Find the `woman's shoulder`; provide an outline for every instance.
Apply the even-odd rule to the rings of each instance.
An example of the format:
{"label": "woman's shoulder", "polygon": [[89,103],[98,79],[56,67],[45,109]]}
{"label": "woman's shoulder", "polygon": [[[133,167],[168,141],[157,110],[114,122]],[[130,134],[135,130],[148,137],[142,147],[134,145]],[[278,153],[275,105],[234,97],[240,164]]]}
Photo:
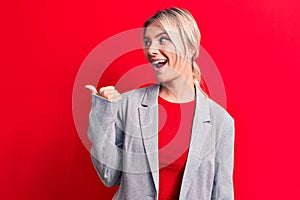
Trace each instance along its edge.
{"label": "woman's shoulder", "polygon": [[147,91],[150,90],[155,90],[158,86],[158,84],[151,84],[151,85],[135,89],[122,93],[122,97],[125,98],[139,97],[144,96]]}
{"label": "woman's shoulder", "polygon": [[144,87],[135,89],[122,93],[122,101],[126,102],[129,101],[133,102],[137,101],[141,101],[142,99],[148,91],[152,91],[156,90],[159,86],[158,84],[151,84],[151,85]]}

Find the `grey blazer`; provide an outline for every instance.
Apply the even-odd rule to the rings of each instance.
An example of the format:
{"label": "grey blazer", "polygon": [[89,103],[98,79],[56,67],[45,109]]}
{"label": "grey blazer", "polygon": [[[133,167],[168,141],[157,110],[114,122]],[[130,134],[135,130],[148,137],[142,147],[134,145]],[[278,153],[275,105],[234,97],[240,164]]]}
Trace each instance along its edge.
{"label": "grey blazer", "polygon": [[[120,186],[113,199],[120,200],[129,200],[158,199],[159,178],[158,149],[158,101],[159,85],[154,84],[148,87],[135,90],[122,94],[122,101],[117,103],[109,101],[97,95],[92,95],[92,106],[89,118],[89,137],[93,144],[91,151],[91,155],[93,163],[98,174],[103,183],[108,187],[116,185]],[[232,175],[233,171],[234,129],[234,120],[223,108],[205,96],[196,88],[196,105],[192,128],[191,138],[186,165],[180,191],[180,200],[230,200],[234,199]]]}

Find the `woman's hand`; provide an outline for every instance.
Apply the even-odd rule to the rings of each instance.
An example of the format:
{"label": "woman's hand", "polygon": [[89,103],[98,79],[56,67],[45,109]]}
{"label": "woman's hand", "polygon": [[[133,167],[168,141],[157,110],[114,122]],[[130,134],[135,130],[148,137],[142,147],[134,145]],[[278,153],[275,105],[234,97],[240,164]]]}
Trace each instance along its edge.
{"label": "woman's hand", "polygon": [[102,97],[108,100],[113,102],[117,102],[121,100],[122,98],[120,94],[115,88],[114,86],[108,86],[100,88],[98,92],[95,87],[92,85],[86,85],[85,88],[86,88],[92,92],[92,94],[101,96]]}

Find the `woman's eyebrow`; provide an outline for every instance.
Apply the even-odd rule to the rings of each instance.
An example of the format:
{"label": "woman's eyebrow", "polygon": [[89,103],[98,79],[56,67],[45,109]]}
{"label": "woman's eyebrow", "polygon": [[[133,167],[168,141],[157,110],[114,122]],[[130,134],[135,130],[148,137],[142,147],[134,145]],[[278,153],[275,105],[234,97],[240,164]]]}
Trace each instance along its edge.
{"label": "woman's eyebrow", "polygon": [[167,32],[163,31],[165,32],[162,32],[156,35],[155,38],[157,38],[162,35],[164,34],[168,35]]}
{"label": "woman's eyebrow", "polygon": [[[156,35],[155,38],[161,37],[160,36],[165,34],[168,35],[167,32],[163,31],[165,32],[162,32]],[[144,36],[144,39],[150,39],[150,37],[146,36]]]}

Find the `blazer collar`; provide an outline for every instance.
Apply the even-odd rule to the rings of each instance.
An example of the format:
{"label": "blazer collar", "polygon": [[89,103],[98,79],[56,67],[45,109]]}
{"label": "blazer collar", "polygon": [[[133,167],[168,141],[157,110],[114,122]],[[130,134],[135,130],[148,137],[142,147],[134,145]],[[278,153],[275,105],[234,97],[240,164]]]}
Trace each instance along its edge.
{"label": "blazer collar", "polygon": [[[186,195],[191,183],[190,178],[194,176],[194,172],[197,170],[201,163],[203,156],[205,156],[207,151],[206,144],[209,140],[214,139],[209,135],[211,124],[209,123],[211,119],[210,116],[209,100],[195,85],[196,91],[196,104],[190,143],[189,154],[184,175],[182,182],[181,190],[180,195],[180,199],[185,199]],[[159,168],[158,153],[158,136],[157,138],[158,130],[158,114],[157,110],[158,102],[158,97],[160,85],[156,84],[148,87],[143,95],[139,109],[139,114],[140,122],[145,150],[151,172],[156,190],[158,191],[159,185],[159,176],[158,172]],[[193,158],[191,161],[191,157]]]}
{"label": "blazer collar", "polygon": [[[210,117],[209,107],[208,100],[209,102],[208,97],[205,96],[195,84],[194,86],[196,90],[196,108],[198,111],[199,112],[195,112],[199,121],[204,122],[209,122],[211,118]],[[144,107],[150,107],[158,104],[157,101],[159,92],[160,84],[156,84],[149,86],[146,90],[143,97],[142,98],[141,105]]]}
{"label": "blazer collar", "polygon": [[160,85],[159,84],[155,84],[153,85],[152,85],[147,88],[146,87],[146,92],[145,92],[143,97],[142,98],[141,105],[144,107],[151,107],[153,105],[157,104],[157,100],[159,92]]}

